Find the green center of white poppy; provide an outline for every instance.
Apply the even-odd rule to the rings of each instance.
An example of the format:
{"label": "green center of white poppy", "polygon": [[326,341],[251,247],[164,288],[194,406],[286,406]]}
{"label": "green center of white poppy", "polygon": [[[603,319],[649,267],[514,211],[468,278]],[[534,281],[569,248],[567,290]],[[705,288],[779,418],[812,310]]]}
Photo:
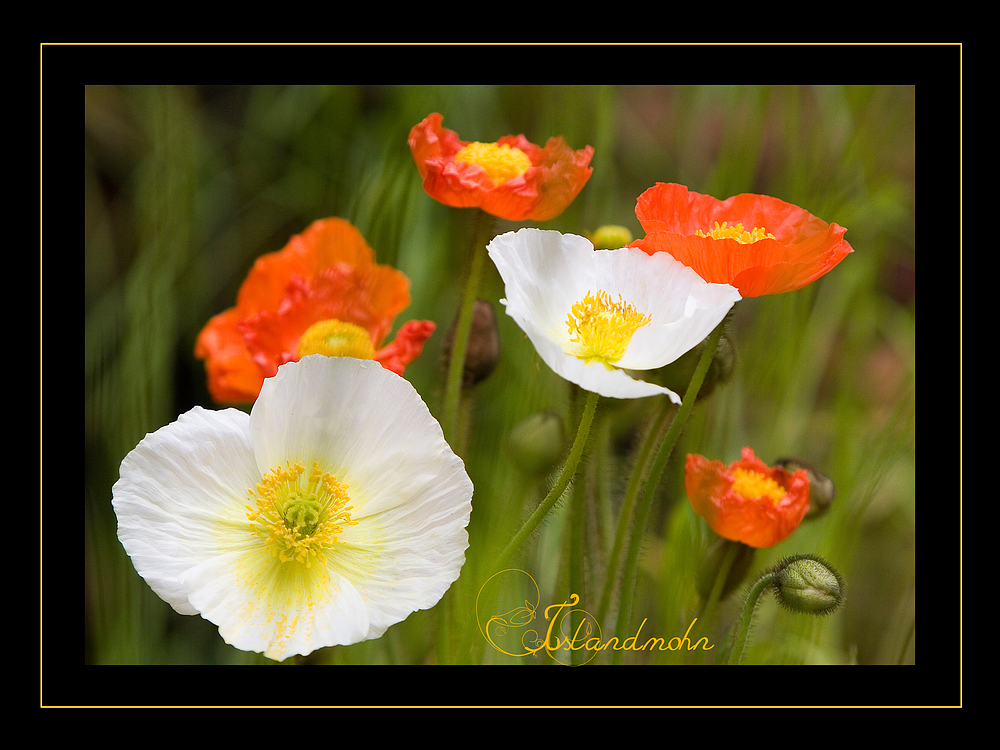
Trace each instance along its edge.
{"label": "green center of white poppy", "polygon": [[255,490],[248,491],[256,506],[246,506],[248,519],[257,524],[256,532],[263,540],[270,553],[282,562],[294,561],[310,567],[314,558],[325,564],[325,553],[331,550],[346,526],[357,524],[351,518],[350,498],[347,492],[348,486],[329,473],[323,473],[315,462],[307,477],[301,462],[287,469],[277,468],[263,475]]}
{"label": "green center of white poppy", "polygon": [[595,296],[589,290],[583,299],[574,304],[566,321],[573,346],[571,353],[589,364],[600,362],[610,369],[625,353],[635,332],[650,322],[651,317],[638,312],[634,306],[625,302],[620,294],[617,301],[612,300],[607,292],[599,290]]}
{"label": "green center of white poppy", "polygon": [[301,495],[297,498],[290,500],[283,510],[283,516],[286,527],[300,537],[311,535],[316,529],[322,517],[322,508],[319,498],[311,495]]}

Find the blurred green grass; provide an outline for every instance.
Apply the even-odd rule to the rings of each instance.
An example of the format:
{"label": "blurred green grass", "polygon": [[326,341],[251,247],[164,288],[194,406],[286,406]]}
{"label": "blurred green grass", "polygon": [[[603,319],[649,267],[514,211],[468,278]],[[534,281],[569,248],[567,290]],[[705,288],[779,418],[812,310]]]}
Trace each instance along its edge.
{"label": "blurred green grass", "polygon": [[[837,498],[830,514],[755,557],[753,572],[799,551],[822,555],[848,580],[848,606],[823,620],[790,615],[767,601],[759,608],[747,663],[913,664],[915,561],[914,444],[915,88],[898,86],[87,86],[85,98],[86,171],[85,360],[86,663],[271,663],[225,645],[214,626],[200,618],[178,616],[139,579],[116,539],[110,491],[122,459],[142,437],[198,403],[211,408],[202,364],[192,357],[195,337],[208,318],[233,304],[237,288],[257,255],[277,250],[317,217],[340,216],[356,224],[383,261],[398,267],[411,278],[413,303],[399,318],[436,320],[439,330],[406,375],[439,418],[443,391],[443,343],[463,290],[472,212],[444,207],[425,195],[405,141],[410,128],[434,110],[464,139],[488,141],[520,131],[537,144],[562,133],[573,148],[594,145],[593,176],[574,205],[544,227],[580,234],[613,222],[641,232],[633,211],[637,195],[660,180],[723,198],[743,191],[771,194],[845,227],[855,252],[818,283],[789,295],[743,300],[732,323],[738,363],[732,380],[696,409],[662,481],[646,545],[632,619],[650,618],[644,633],[681,636],[698,609],[692,577],[707,530],[686,504],[680,469],[687,451],[731,462],[747,444],[766,460],[794,454],[816,462],[836,481]],[[446,649],[457,662],[540,663],[504,656],[484,646],[473,617],[476,593],[493,572],[489,563],[546,486],[514,472],[503,445],[511,428],[530,413],[551,408],[562,416],[571,439],[577,417],[572,390],[544,366],[497,300],[504,295],[499,277],[489,263],[479,296],[495,306],[503,346],[498,370],[465,401],[465,436],[458,447],[476,487],[467,567],[440,606],[407,618],[376,641],[318,651],[307,663],[435,663]],[[601,400],[595,441],[574,487],[585,494],[591,549],[581,606],[596,611],[601,567],[634,447],[649,405]],[[569,574],[561,536],[568,506],[563,503],[539,533],[521,565],[540,583],[542,604],[566,600]],[[740,602],[736,595],[721,605],[709,639],[720,644]],[[447,608],[451,638],[438,639]],[[497,220],[497,233],[520,226]],[[660,659],[639,653],[637,664]]]}

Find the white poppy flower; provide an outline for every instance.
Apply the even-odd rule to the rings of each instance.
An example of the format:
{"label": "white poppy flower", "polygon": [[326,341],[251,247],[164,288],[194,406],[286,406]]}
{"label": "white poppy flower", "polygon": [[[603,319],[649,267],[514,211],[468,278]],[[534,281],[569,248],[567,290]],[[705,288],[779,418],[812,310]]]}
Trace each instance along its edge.
{"label": "white poppy flower", "polygon": [[174,422],[148,435],[125,458],[112,493],[119,538],[136,569],[156,593],[181,614],[199,614],[216,624],[225,641],[240,649],[260,652],[277,661],[323,647],[376,638],[414,611],[433,607],[458,577],[465,560],[473,487],[462,462],[445,441],[441,428],[409,382],[373,361],[313,355],[282,365],[275,377],[266,380],[250,414],[234,409],[211,411],[196,407]]}
{"label": "white poppy flower", "polygon": [[633,378],[624,371],[655,369],[671,363],[699,343],[718,325],[741,295],[729,284],[709,283],[667,253],[648,254],[637,248],[596,250],[587,238],[546,230],[525,228],[493,238],[487,249],[504,282],[506,298],[499,300],[532,342],[539,355],[555,373],[589,391],[616,398],[634,398],[666,393],[676,404],[680,397],[671,390]]}

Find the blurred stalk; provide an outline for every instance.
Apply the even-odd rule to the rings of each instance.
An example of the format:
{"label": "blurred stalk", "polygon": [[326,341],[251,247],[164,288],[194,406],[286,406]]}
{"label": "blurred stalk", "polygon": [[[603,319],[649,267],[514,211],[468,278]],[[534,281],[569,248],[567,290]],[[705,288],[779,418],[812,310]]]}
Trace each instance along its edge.
{"label": "blurred stalk", "polygon": [[593,392],[587,392],[587,399],[575,441],[559,478],[546,497],[510,542],[492,567],[493,570],[501,570],[519,549],[538,526],[562,495],[575,473],[587,442],[599,395]]}
{"label": "blurred stalk", "polygon": [[446,439],[451,442],[457,438],[459,409],[464,371],[474,308],[482,275],[486,254],[486,245],[485,236],[492,225],[490,217],[481,210],[477,209],[472,234],[471,263],[462,303],[456,327],[447,374],[445,398],[442,422]]}
{"label": "blurred stalk", "polygon": [[[655,491],[667,461],[692,409],[714,356],[723,331],[728,321],[728,316],[716,326],[706,341],[706,347],[666,435],[650,468],[649,475],[645,482],[642,499],[638,509],[625,564],[623,583],[621,589],[621,604],[618,620],[618,626],[627,630],[630,624],[640,550]],[[623,651],[618,650],[613,652],[613,663],[621,663]]]}

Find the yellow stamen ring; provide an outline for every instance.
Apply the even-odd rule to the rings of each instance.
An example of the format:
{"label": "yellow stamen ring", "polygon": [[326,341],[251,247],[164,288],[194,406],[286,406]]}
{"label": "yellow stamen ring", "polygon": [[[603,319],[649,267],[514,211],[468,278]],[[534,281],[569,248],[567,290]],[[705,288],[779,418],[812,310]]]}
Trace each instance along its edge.
{"label": "yellow stamen ring", "polygon": [[488,177],[496,185],[501,185],[513,178],[523,174],[533,166],[530,159],[521,149],[505,144],[471,142],[464,147],[453,157],[456,162],[479,165],[485,170]]}
{"label": "yellow stamen ring", "polygon": [[700,230],[696,230],[696,235],[702,237],[710,237],[714,239],[733,239],[742,244],[751,244],[763,239],[776,239],[773,234],[766,232],[764,228],[756,227],[749,231],[745,230],[742,223],[738,223],[731,227],[728,226],[728,222],[724,221],[721,225],[716,221],[713,229],[711,229],[707,235]]}
{"label": "yellow stamen ring", "polygon": [[773,479],[759,472],[740,468],[735,468],[732,472],[734,478],[733,489],[742,496],[751,499],[768,498],[776,503],[784,498],[787,492],[780,484]]}
{"label": "yellow stamen ring", "polygon": [[330,319],[312,324],[301,337],[297,346],[297,356],[301,358],[309,354],[322,354],[328,356],[341,356],[362,359],[374,359],[374,348],[370,334],[363,328],[351,323]]}
{"label": "yellow stamen ring", "polygon": [[246,505],[247,518],[257,524],[256,533],[262,537],[270,553],[282,562],[296,561],[310,567],[314,557],[325,566],[326,554],[339,542],[338,537],[347,525],[357,525],[350,517],[348,486],[331,474],[322,472],[316,462],[303,483],[304,465],[298,463],[286,469],[277,468],[263,475],[255,489],[247,490],[255,505]]}
{"label": "yellow stamen ring", "polygon": [[638,312],[633,305],[625,302],[620,294],[618,301],[613,301],[608,293],[599,290],[595,296],[588,291],[585,297],[573,305],[567,320],[571,343],[578,345],[573,354],[589,364],[600,362],[610,369],[613,364],[619,361],[627,349],[635,331],[651,322],[651,317]]}

